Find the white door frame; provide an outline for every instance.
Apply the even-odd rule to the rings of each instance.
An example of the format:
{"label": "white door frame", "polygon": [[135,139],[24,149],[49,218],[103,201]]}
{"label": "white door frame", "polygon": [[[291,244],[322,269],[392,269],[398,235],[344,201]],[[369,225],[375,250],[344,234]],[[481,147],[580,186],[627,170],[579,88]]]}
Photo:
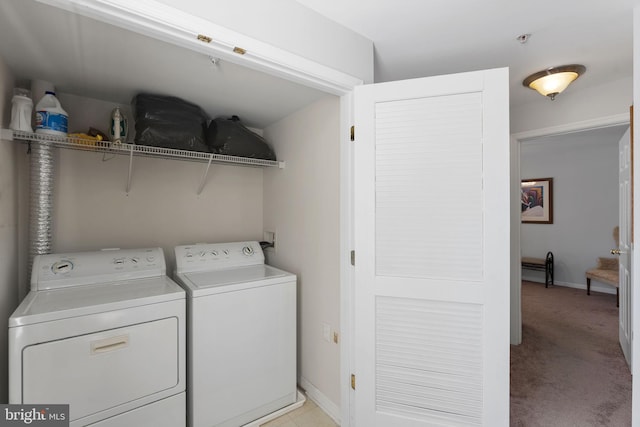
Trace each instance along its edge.
{"label": "white door frame", "polygon": [[340,294],[340,334],[341,338],[340,359],[340,381],[341,391],[340,426],[349,427],[355,423],[353,418],[354,410],[354,391],[351,387],[350,378],[355,366],[353,345],[354,341],[354,304],[355,278],[350,253],[354,246],[354,211],[353,206],[354,184],[353,180],[354,164],[354,151],[350,133],[350,129],[354,121],[353,100],[353,92],[341,97],[341,120],[340,181]]}

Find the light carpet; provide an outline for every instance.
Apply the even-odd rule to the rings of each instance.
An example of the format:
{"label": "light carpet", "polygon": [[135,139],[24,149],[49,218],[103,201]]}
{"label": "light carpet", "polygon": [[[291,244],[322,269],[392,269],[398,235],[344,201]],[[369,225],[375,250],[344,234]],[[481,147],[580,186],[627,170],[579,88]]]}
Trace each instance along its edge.
{"label": "light carpet", "polygon": [[631,426],[631,375],[618,341],[618,312],[615,295],[592,292],[589,297],[584,290],[555,286],[547,288],[541,283],[523,282],[522,292],[523,342],[518,346],[511,346],[510,411],[510,425],[514,427],[593,426]]}

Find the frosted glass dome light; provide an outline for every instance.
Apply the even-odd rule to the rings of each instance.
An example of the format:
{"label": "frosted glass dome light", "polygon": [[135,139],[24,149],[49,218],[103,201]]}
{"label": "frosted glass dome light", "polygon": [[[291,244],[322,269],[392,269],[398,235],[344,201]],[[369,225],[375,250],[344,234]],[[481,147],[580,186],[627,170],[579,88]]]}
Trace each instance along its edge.
{"label": "frosted glass dome light", "polygon": [[523,81],[523,85],[535,90],[544,96],[548,97],[553,101],[556,95],[563,91],[576,79],[586,71],[586,67],[578,64],[573,64],[556,67],[552,67],[542,71],[533,74],[529,76]]}

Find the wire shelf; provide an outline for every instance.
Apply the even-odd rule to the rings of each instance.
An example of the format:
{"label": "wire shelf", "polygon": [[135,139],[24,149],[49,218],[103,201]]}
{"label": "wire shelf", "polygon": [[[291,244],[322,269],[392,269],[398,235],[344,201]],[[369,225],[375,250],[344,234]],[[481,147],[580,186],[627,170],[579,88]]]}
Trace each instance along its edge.
{"label": "wire shelf", "polygon": [[60,148],[124,155],[128,155],[159,158],[193,161],[208,163],[218,163],[257,167],[284,167],[284,162],[233,156],[202,152],[191,151],[123,143],[113,143],[109,141],[101,141],[72,137],[66,137],[13,130],[13,139],[22,142],[33,142]]}

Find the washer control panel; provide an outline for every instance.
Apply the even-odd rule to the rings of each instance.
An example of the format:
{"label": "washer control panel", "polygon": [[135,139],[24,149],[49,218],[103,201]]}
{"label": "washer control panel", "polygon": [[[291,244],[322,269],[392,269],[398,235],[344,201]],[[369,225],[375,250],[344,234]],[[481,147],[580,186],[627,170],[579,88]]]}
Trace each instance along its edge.
{"label": "washer control panel", "polygon": [[260,264],[264,264],[264,255],[262,249],[257,241],[248,241],[246,242],[216,243],[209,244],[207,243],[201,243],[192,245],[178,246],[175,249],[176,261],[176,269],[177,273],[239,267]]}
{"label": "washer control panel", "polygon": [[31,281],[31,290],[39,290],[102,283],[149,277],[155,277],[166,274],[166,267],[162,248],[147,248],[145,249],[108,249],[100,251],[58,254],[38,255],[34,259]]}

